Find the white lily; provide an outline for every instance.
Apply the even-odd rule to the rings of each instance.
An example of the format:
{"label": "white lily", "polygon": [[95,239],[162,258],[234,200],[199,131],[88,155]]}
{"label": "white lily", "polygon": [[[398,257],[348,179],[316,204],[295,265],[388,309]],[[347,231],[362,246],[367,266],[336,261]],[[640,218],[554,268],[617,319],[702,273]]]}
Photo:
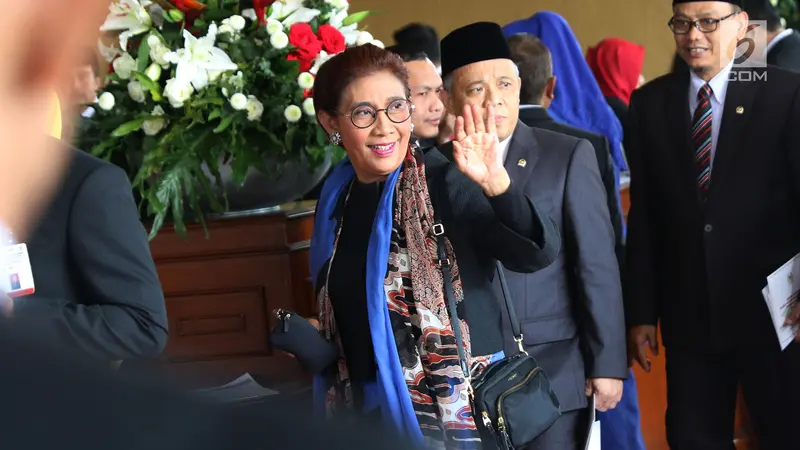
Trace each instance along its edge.
{"label": "white lily", "polygon": [[285,27],[289,27],[297,23],[309,23],[322,12],[320,10],[302,7],[289,14],[282,22]]}
{"label": "white lily", "polygon": [[314,62],[311,69],[309,71],[311,74],[316,75],[318,71],[322,64],[323,64],[333,57],[335,55],[329,55],[325,50],[321,50]]}
{"label": "white lily", "polygon": [[165,57],[168,61],[177,65],[175,78],[178,85],[191,84],[195,90],[201,90],[209,84],[209,71],[217,71],[222,72],[236,70],[238,67],[222,49],[214,46],[217,32],[217,25],[213,23],[209,27],[208,34],[198,39],[187,30],[183,30],[184,42],[184,48],[177,51],[168,53]]}
{"label": "white lily", "polygon": [[119,36],[120,46],[123,50],[127,48],[127,41],[132,37],[149,31],[152,27],[152,20],[148,12],[145,8],[152,2],[148,0],[120,0],[117,2],[112,2],[109,6],[109,13],[100,28],[100,31],[121,31]]}
{"label": "white lily", "polygon": [[288,16],[292,13],[304,7],[303,6],[304,0],[278,0],[271,5],[271,13],[268,18],[282,19]]}
{"label": "white lily", "polygon": [[352,24],[347,26],[343,26],[343,21],[348,15],[347,9],[331,13],[329,20],[329,24],[339,30],[343,35],[348,46],[354,45],[358,39],[359,31],[357,28],[358,24]]}
{"label": "white lily", "polygon": [[98,50],[101,56],[106,62],[111,63],[115,58],[121,54],[121,52],[118,48],[110,46],[106,46],[101,40],[98,40]]}

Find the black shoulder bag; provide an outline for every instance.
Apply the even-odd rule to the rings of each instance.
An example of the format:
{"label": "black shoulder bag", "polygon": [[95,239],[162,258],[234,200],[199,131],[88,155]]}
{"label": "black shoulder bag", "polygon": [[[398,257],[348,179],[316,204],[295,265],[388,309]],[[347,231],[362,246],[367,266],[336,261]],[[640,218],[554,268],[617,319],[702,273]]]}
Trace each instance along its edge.
{"label": "black shoulder bag", "polygon": [[457,343],[460,364],[468,384],[474,420],[494,437],[498,448],[502,450],[512,450],[525,446],[550,427],[561,415],[559,402],[544,371],[524,349],[521,328],[509,295],[501,263],[497,261],[496,268],[518,351],[515,355],[506,357],[489,365],[479,376],[472,380],[463,344],[452,283],[450,261],[445,252],[444,228],[437,218],[431,231],[438,241],[438,258],[436,262],[442,272],[450,317]]}

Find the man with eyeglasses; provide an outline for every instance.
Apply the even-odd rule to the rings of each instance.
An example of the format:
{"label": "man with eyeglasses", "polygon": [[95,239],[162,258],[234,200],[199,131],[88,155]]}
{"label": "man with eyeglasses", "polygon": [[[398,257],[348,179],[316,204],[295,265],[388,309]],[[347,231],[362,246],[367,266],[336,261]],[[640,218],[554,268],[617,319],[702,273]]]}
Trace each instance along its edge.
{"label": "man with eyeglasses", "polygon": [[[797,449],[800,418],[800,344],[795,341],[782,351],[762,291],[769,275],[800,251],[800,75],[774,67],[749,68],[734,59],[736,47],[748,31],[749,20],[740,0],[710,1],[673,0],[673,16],[669,21],[679,55],[690,67],[655,79],[633,94],[624,136],[631,170],[631,202],[627,240],[626,322],[629,328],[629,357],[648,371],[647,348],[658,353],[656,326],[660,323],[667,363],[667,437],[672,449],[732,450],[737,389],[740,383],[762,449]],[[799,309],[786,322],[796,322]]]}

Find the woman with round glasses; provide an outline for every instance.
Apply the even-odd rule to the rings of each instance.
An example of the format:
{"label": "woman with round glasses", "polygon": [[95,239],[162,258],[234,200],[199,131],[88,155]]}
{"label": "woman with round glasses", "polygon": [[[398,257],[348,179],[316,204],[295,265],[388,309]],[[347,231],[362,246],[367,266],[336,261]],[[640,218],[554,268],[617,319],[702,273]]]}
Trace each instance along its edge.
{"label": "woman with round glasses", "polygon": [[[318,297],[318,326],[325,337],[339,344],[340,358],[329,370],[315,377],[315,397],[329,415],[348,411],[379,418],[420,445],[436,448],[482,448],[467,394],[468,383],[461,370],[445,293],[450,284],[459,315],[456,325],[461,329],[470,368],[475,372],[502,355],[501,313],[491,285],[497,259],[512,271],[533,272],[551,263],[561,244],[549,218],[540,216],[527,198],[513,186],[501,160],[491,109],[484,122],[477,111],[466,110],[457,120],[454,153],[456,163],[451,163],[435,149],[425,154],[410,146],[412,105],[409,99],[408,74],[400,57],[372,45],[362,45],[340,53],[321,66],[315,82],[314,104],[319,122],[333,143],[343,146],[348,156],[326,179],[318,204],[311,246],[311,271]],[[452,269],[452,278],[444,281],[440,263],[447,261]],[[438,237],[444,233],[444,261],[438,256]]]}

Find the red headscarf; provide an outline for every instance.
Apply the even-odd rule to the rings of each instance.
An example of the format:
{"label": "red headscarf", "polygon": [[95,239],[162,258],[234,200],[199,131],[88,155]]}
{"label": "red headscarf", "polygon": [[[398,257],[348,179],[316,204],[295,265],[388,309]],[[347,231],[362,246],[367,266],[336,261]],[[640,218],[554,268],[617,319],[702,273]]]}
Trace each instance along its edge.
{"label": "red headscarf", "polygon": [[628,104],[632,93],[636,87],[642,70],[645,53],[644,47],[619,38],[608,38],[601,41],[594,47],[590,47],[587,54],[587,61],[599,85],[604,96],[617,98]]}

